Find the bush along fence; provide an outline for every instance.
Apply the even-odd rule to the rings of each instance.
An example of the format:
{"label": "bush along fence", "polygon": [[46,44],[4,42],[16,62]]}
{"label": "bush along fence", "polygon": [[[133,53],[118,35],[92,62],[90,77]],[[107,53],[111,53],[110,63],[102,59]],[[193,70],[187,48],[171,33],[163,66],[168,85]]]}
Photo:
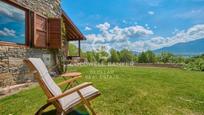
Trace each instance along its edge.
{"label": "bush along fence", "polygon": [[[109,52],[106,48],[102,47],[94,51],[91,51],[81,52],[81,58],[84,58],[86,63],[86,65],[92,65],[96,66],[97,65],[101,66],[108,65],[112,66],[117,65],[126,66],[139,66],[162,67],[181,68],[188,70],[199,71],[204,71],[204,53],[203,55],[193,56],[187,56],[175,55],[171,53],[167,52],[155,53],[154,52],[149,50],[144,52],[139,53],[135,53],[126,49],[125,49],[118,51],[114,49],[110,49]],[[77,50],[77,48],[72,48],[73,50]]]}

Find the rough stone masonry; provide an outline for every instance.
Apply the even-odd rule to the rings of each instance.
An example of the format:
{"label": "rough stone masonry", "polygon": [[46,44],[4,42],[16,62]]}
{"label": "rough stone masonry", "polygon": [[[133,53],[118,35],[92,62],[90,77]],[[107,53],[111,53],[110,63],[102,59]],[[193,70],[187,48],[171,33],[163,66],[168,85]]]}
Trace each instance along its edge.
{"label": "rough stone masonry", "polygon": [[[29,57],[36,57],[41,58],[46,62],[47,59],[50,62],[46,64],[48,67],[53,65],[54,63],[54,58],[53,51],[48,49],[43,49],[29,48],[21,46],[6,46],[0,45],[0,87],[4,87],[10,85],[18,84],[19,83],[23,83],[29,80],[33,80],[33,78],[31,74],[30,75],[26,67],[23,62],[23,59],[25,59]],[[60,17],[61,13],[61,11],[60,0],[16,0],[19,4],[43,15],[47,17]]]}

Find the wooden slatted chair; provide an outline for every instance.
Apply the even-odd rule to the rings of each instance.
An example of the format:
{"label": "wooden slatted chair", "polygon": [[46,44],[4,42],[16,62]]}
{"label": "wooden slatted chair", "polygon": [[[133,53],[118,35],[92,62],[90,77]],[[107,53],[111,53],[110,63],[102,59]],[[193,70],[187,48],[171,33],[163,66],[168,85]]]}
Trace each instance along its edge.
{"label": "wooden slatted chair", "polygon": [[[57,76],[63,77],[62,78],[66,81],[65,82],[67,82],[67,80],[71,78],[76,78],[74,79],[70,79],[73,80],[67,83],[67,84],[63,91],[67,90],[67,89],[72,87],[78,84],[77,79],[80,78],[81,78],[81,73],[79,72],[67,72],[67,69],[64,73],[63,71],[63,74]],[[51,71],[55,69],[60,65],[58,64],[57,64],[53,66],[48,69],[48,71]]]}
{"label": "wooden slatted chair", "polygon": [[80,83],[76,80],[81,77],[81,73],[79,72],[67,72],[60,75],[60,76],[64,78],[62,79],[66,80],[60,84],[64,84],[62,83],[67,82],[69,78],[70,80],[75,79],[72,81],[68,82],[66,86],[63,91],[67,90],[67,89],[79,84]]}
{"label": "wooden slatted chair", "polygon": [[[26,60],[23,60],[30,69],[34,75],[38,82],[40,86],[41,87],[48,98],[48,103],[40,108],[36,113],[37,115],[41,114],[44,109],[53,104],[56,108],[57,112],[57,115],[62,115],[70,112],[75,106],[80,104],[84,104],[90,112],[91,113],[94,115],[96,114],[91,106],[90,101],[100,95],[100,93],[97,89],[93,87],[92,83],[88,82],[83,83],[76,86],[67,90],[64,92],[62,92],[60,88],[53,80],[50,76],[46,67],[42,60],[39,58],[30,58]],[[77,78],[72,78],[70,81],[70,79],[65,82],[60,83],[59,85],[63,85],[70,82],[71,81],[75,80]]]}

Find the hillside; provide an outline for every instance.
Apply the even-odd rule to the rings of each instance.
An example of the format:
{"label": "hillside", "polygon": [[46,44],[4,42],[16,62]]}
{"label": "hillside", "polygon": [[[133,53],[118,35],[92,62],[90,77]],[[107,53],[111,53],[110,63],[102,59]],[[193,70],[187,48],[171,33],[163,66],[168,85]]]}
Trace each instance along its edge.
{"label": "hillside", "polygon": [[166,52],[170,52],[177,55],[196,55],[203,54],[204,52],[204,39],[200,39],[198,40],[185,43],[179,43],[169,47],[165,47],[154,51],[156,53],[160,53],[165,51]]}

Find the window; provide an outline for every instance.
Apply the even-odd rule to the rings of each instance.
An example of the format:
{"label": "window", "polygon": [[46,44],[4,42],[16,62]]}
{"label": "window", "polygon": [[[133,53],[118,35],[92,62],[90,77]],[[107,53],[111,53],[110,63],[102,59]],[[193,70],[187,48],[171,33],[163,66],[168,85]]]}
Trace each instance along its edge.
{"label": "window", "polygon": [[3,42],[10,42],[18,44],[26,44],[26,11],[23,10],[19,8],[9,4],[5,2],[0,1],[0,41]]}

